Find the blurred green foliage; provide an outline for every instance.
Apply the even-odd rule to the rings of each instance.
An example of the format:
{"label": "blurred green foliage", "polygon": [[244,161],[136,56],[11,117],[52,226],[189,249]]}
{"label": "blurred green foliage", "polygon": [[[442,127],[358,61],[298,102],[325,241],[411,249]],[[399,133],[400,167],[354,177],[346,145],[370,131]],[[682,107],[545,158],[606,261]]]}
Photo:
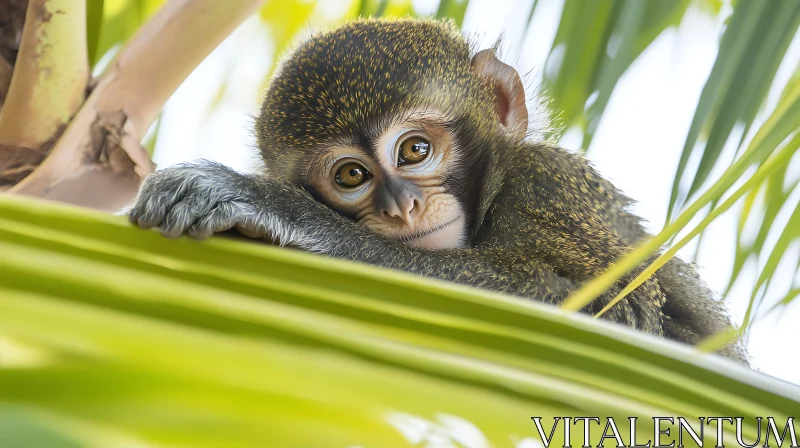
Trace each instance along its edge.
{"label": "blurred green foliage", "polygon": [[87,39],[90,63],[94,65],[100,58],[115,46],[123,44],[161,7],[165,0],[85,0],[87,4]]}

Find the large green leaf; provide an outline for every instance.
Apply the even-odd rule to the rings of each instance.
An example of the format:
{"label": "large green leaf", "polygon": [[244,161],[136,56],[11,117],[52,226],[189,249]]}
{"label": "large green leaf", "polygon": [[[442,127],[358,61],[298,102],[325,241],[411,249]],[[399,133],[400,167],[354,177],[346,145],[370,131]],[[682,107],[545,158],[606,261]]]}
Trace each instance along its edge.
{"label": "large green leaf", "polygon": [[[630,415],[642,417],[639,433],[652,434],[652,417],[682,415],[697,423],[696,416],[745,416],[744,434],[748,441],[756,438],[755,416],[772,416],[784,423],[800,406],[800,389],[699,351],[550,307],[483,291],[275,247],[216,238],[201,243],[187,238],[171,241],[154,232],[132,228],[126,219],[22,198],[1,197],[0,210],[0,337],[41,355],[36,362],[14,359],[13,351],[0,352],[0,420],[34,418],[37,438],[55,432],[70,439],[101,446],[134,441],[161,446],[380,447],[411,447],[438,436],[460,441],[460,446],[513,447],[527,437],[539,440],[530,416],[542,416],[547,429],[555,416],[611,416],[624,423]],[[572,430],[573,445],[582,443],[582,431]],[[716,431],[708,429],[704,434],[710,444]],[[554,444],[561,445],[562,431],[556,431]],[[591,439],[596,444],[602,431],[595,430]],[[734,427],[724,427],[729,440]]]}

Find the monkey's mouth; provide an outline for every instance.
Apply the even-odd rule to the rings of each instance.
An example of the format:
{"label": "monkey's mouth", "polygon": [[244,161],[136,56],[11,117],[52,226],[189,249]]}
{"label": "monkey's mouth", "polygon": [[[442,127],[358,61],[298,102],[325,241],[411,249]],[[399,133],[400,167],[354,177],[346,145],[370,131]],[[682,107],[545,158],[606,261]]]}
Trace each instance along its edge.
{"label": "monkey's mouth", "polygon": [[392,238],[393,239],[403,243],[407,243],[413,240],[422,238],[430,235],[434,233],[438,232],[455,223],[459,218],[457,217],[445,223],[430,229],[414,233],[397,236]]}

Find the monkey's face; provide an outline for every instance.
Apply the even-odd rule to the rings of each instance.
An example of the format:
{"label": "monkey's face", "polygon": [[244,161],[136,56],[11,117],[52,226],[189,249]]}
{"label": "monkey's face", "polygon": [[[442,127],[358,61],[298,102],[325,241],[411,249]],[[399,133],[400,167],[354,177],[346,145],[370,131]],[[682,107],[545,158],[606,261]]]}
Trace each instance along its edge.
{"label": "monkey's face", "polygon": [[269,175],[306,188],[317,200],[384,236],[427,248],[464,248],[480,226],[489,195],[498,182],[491,182],[503,168],[496,163],[502,148],[523,140],[528,123],[524,89],[516,71],[496,58],[493,50],[482,50],[472,56],[470,46],[452,22],[406,19],[364,19],[312,38],[291,55],[272,81],[257,119],[258,142]]}
{"label": "monkey's face", "polygon": [[325,147],[311,164],[307,178],[311,187],[320,200],[336,210],[384,236],[416,246],[434,249],[464,247],[467,222],[462,204],[446,187],[446,174],[457,162],[459,155],[453,139],[442,116],[436,113],[416,113],[395,122],[367,141],[368,145],[359,145],[348,142],[335,143]]}

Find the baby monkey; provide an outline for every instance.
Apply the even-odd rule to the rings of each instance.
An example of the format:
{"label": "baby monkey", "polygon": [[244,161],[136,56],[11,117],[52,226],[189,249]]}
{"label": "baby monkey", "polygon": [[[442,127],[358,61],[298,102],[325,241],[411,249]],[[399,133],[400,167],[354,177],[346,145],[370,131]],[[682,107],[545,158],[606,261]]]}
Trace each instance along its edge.
{"label": "baby monkey", "polygon": [[[476,52],[451,22],[411,19],[364,19],[309,39],[288,58],[272,81],[256,122],[258,143],[266,168],[262,174],[242,174],[210,161],[181,165],[156,172],[146,179],[129,219],[143,228],[159,227],[164,235],[175,238],[185,232],[200,239],[233,228],[250,237],[269,239],[308,251],[499,291],[552,304],[560,303],[581,284],[604,271],[646,235],[637,217],[625,211],[631,201],[595,172],[583,157],[553,146],[527,141],[528,116],[523,85],[517,71],[497,59],[492,49]],[[675,258],[603,317],[646,332],[691,344],[730,326],[729,318],[691,266]],[[637,272],[633,272],[582,311],[597,313]],[[725,355],[746,363],[746,353],[737,342],[720,351]]]}

